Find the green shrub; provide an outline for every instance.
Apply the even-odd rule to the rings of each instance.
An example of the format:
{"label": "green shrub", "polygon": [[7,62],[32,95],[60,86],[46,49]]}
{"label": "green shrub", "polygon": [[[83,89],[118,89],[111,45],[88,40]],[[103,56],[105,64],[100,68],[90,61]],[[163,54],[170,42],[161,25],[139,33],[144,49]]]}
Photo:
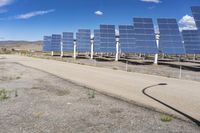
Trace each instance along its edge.
{"label": "green shrub", "polygon": [[162,115],[161,117],[161,121],[164,122],[171,122],[173,118],[172,116],[166,115]]}
{"label": "green shrub", "polygon": [[113,67],[113,70],[118,70],[118,68],[117,67]]}
{"label": "green shrub", "polygon": [[88,90],[88,98],[90,99],[94,99],[95,97],[95,91],[93,90]]}
{"label": "green shrub", "polygon": [[132,72],[132,69],[128,69],[127,72]]}
{"label": "green shrub", "polygon": [[16,79],[20,79],[22,77],[17,76],[19,77],[16,77]]}
{"label": "green shrub", "polygon": [[4,89],[0,89],[0,100],[4,100],[9,98],[9,92]]}

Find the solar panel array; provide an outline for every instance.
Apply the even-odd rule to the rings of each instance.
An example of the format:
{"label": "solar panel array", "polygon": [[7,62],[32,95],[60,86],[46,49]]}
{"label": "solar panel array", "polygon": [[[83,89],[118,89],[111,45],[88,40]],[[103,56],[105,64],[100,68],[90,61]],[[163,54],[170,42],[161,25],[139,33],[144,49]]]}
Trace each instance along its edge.
{"label": "solar panel array", "polygon": [[133,18],[135,34],[136,43],[135,48],[135,52],[138,53],[142,53],[151,54],[156,53],[158,52],[157,47],[155,36],[155,33],[154,29],[153,20],[150,18]]}
{"label": "solar panel array", "polygon": [[88,29],[79,29],[77,35],[76,33],[76,37],[77,41],[76,39],[77,43],[77,51],[80,52],[90,52],[91,50],[91,31]]}
{"label": "solar panel array", "polygon": [[136,40],[135,41],[134,31],[134,27],[131,25],[120,25],[119,27],[120,43],[121,52],[126,53],[133,53],[137,51]]}
{"label": "solar panel array", "polygon": [[193,16],[197,27],[199,31],[200,29],[200,6],[193,6],[192,8],[191,6]]}
{"label": "solar panel array", "polygon": [[57,34],[53,34],[52,36],[51,43],[51,51],[58,52],[62,51],[61,50],[61,37],[62,39],[61,35]]}
{"label": "solar panel array", "polygon": [[74,49],[74,39],[73,32],[63,32],[63,36],[62,40],[63,46],[63,52],[72,52]]}
{"label": "solar panel array", "polygon": [[[171,19],[163,18],[157,19],[158,26],[160,35],[159,42],[159,48],[157,48],[155,31],[153,21],[151,18],[133,18],[133,25],[120,25],[119,27],[120,51],[124,53],[137,53],[154,54],[158,52],[168,54],[186,54],[184,53],[193,54],[200,54],[200,6],[194,6],[190,9],[192,9],[192,13],[198,30],[183,30],[182,35],[181,35],[176,19]],[[116,53],[116,43],[115,25],[100,25],[100,29],[94,30],[94,52],[112,53]],[[74,37],[72,32],[64,32],[62,36],[58,34],[54,34],[51,36],[44,36],[43,40],[43,51],[48,52],[50,51],[59,52],[61,51],[61,41],[63,45],[62,49],[65,52],[72,52],[74,49]],[[76,34],[77,52],[91,52],[91,31],[88,29],[80,29]]]}
{"label": "solar panel array", "polygon": [[99,29],[95,29],[94,32],[94,52],[101,52],[100,49],[100,30]]}
{"label": "solar panel array", "polygon": [[111,53],[112,51],[112,53],[116,52],[116,45],[115,30],[115,26],[113,25],[100,25],[100,51],[105,52]]}
{"label": "solar panel array", "polygon": [[185,49],[183,44],[181,35],[179,29],[176,19],[157,19],[160,35],[159,48],[162,53],[169,54],[185,54]]}
{"label": "solar panel array", "polygon": [[188,54],[200,54],[200,34],[198,30],[183,30],[182,33],[185,46],[186,52]]}
{"label": "solar panel array", "polygon": [[44,39],[43,44],[43,51],[46,52],[50,52],[51,50],[51,36],[44,36],[43,41]]}

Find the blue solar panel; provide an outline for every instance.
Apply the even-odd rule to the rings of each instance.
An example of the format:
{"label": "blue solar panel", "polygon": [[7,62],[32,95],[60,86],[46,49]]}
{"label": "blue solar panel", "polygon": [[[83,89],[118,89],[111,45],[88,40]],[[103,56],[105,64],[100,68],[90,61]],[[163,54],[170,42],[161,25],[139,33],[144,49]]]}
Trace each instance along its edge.
{"label": "blue solar panel", "polygon": [[51,43],[51,50],[55,52],[60,52],[61,50],[61,37],[62,39],[61,35],[57,34],[53,34],[52,36]]}
{"label": "blue solar panel", "polygon": [[167,54],[185,54],[185,49],[183,44],[181,35],[179,29],[176,19],[157,19],[160,35],[159,48],[160,52]]}
{"label": "blue solar panel", "polygon": [[94,52],[100,52],[100,30],[99,29],[95,29],[94,32]]}
{"label": "blue solar panel", "polygon": [[121,52],[128,53],[135,53],[137,52],[136,39],[135,41],[134,27],[130,25],[120,25],[119,28],[120,42]]}
{"label": "blue solar panel", "polygon": [[200,6],[193,6],[192,8],[191,6],[193,16],[197,27],[199,31],[200,29]]}
{"label": "blue solar panel", "polygon": [[74,40],[73,33],[71,32],[63,32],[63,36],[62,40],[63,44],[63,52],[72,52],[74,49]]}
{"label": "blue solar panel", "polygon": [[185,47],[187,55],[188,54],[200,54],[200,34],[198,30],[183,30],[182,33]]}
{"label": "blue solar panel", "polygon": [[43,51],[46,52],[50,52],[51,50],[51,36],[44,36],[43,41]]}
{"label": "blue solar panel", "polygon": [[113,25],[100,25],[100,51],[103,52],[113,53],[114,52],[115,54],[116,50],[116,45],[115,30],[115,26]]}
{"label": "blue solar panel", "polygon": [[90,52],[91,50],[91,31],[88,29],[79,29],[77,35],[76,33],[77,45],[77,51],[80,52]]}
{"label": "blue solar panel", "polygon": [[150,18],[133,18],[135,34],[136,44],[134,50],[135,48],[135,53],[140,53],[153,54],[158,53],[158,51],[155,37],[155,33],[154,29],[153,20]]}

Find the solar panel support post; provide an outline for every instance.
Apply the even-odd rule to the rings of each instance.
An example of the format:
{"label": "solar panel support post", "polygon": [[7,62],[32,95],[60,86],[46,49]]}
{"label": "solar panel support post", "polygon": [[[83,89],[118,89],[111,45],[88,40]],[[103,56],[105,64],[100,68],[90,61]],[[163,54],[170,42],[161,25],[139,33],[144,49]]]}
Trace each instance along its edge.
{"label": "solar panel support post", "polygon": [[91,40],[91,59],[93,59],[94,53],[94,40]]}
{"label": "solar panel support post", "polygon": [[193,59],[195,62],[196,58],[196,54],[193,55]]}
{"label": "solar panel support post", "polygon": [[182,77],[182,66],[180,66],[179,77],[180,80]]}
{"label": "solar panel support post", "polygon": [[54,51],[51,51],[51,56],[54,56]]}
{"label": "solar panel support post", "polygon": [[76,59],[76,50],[77,46],[75,40],[74,43],[74,53],[73,58]]}
{"label": "solar panel support post", "polygon": [[59,56],[63,57],[64,56],[63,47],[63,42],[61,42],[61,55]]}
{"label": "solar panel support post", "polygon": [[[157,65],[158,63],[158,53],[156,53],[155,56],[154,60],[154,64]],[[159,49],[159,39],[156,40],[157,49]]]}
{"label": "solar panel support post", "polygon": [[115,61],[118,61],[119,59],[119,38],[115,39],[117,40],[116,47],[116,54]]}
{"label": "solar panel support post", "polygon": [[156,66],[158,63],[158,54],[155,54],[154,63]]}

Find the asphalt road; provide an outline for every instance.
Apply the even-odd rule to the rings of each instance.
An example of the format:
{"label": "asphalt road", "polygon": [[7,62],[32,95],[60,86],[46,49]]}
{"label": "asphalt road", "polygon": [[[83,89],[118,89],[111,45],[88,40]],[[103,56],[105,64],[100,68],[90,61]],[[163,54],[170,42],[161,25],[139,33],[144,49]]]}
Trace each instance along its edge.
{"label": "asphalt road", "polygon": [[6,59],[1,59],[0,57],[0,62],[4,61],[9,62],[14,62],[19,63],[26,66],[35,68],[56,75],[60,77],[74,82],[78,84],[86,86],[116,97],[119,97],[126,100],[131,101],[143,106],[150,107],[159,111],[163,111],[184,118],[184,117],[179,114],[144,95],[141,91],[146,87],[162,83],[167,83],[167,86],[158,86],[148,89],[147,93],[152,96],[191,116],[200,121],[200,82],[190,81],[163,77],[143,74],[126,72],[125,71],[115,70],[104,68],[93,67],[89,66],[76,64],[57,61],[51,60],[39,59],[14,55],[1,55],[1,57],[6,57]]}

